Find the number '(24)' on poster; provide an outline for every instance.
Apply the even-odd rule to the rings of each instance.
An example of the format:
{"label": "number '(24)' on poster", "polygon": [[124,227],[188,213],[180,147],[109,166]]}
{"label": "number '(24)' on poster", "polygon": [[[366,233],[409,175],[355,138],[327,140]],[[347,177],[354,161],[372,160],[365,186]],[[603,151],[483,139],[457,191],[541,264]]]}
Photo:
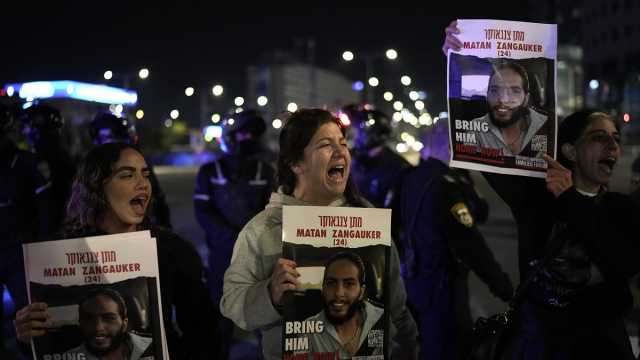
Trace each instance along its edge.
{"label": "number '(24)' on poster", "polygon": [[285,293],[283,311],[284,322],[283,331],[283,359],[385,359],[389,319],[387,308],[388,300],[388,262],[391,244],[390,225],[391,211],[386,209],[298,206],[285,206],[283,210],[283,257],[296,261],[300,286],[296,290]]}

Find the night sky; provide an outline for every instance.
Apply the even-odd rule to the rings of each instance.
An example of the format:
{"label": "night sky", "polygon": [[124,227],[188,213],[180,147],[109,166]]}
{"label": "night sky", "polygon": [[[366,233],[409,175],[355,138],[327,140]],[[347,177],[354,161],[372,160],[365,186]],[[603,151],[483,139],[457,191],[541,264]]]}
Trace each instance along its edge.
{"label": "night sky", "polygon": [[259,64],[263,54],[275,49],[293,51],[305,57],[302,39],[314,38],[316,43],[316,63],[322,67],[337,70],[355,79],[362,73],[362,65],[341,63],[342,50],[381,52],[392,46],[399,52],[398,71],[411,75],[417,88],[426,90],[430,96],[427,105],[437,111],[445,109],[445,59],[441,51],[443,28],[454,18],[481,18],[526,19],[518,4],[505,2],[496,11],[486,8],[480,12],[433,11],[429,6],[407,6],[400,8],[318,8],[299,1],[295,7],[249,9],[252,5],[246,4],[245,8],[222,8],[219,2],[195,3],[184,2],[174,5],[130,5],[137,2],[89,2],[91,6],[72,1],[56,6],[27,5],[12,11],[7,20],[1,45],[4,58],[0,67],[0,83],[41,80],[73,80],[120,85],[117,78],[107,83],[102,77],[104,70],[133,73],[145,65],[152,71],[146,82],[132,81],[131,87],[138,90],[143,105],[157,116],[173,107],[196,108],[195,100],[184,96],[185,86],[210,87],[216,83],[222,83],[228,96],[246,96],[246,69],[248,65]]}

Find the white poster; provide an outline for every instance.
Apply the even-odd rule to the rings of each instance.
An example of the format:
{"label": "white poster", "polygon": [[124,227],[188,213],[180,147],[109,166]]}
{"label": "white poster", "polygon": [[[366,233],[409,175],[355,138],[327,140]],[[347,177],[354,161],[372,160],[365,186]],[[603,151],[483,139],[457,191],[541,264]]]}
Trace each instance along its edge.
{"label": "white poster", "polygon": [[148,231],[34,243],[23,245],[26,279],[30,303],[43,302],[47,304],[53,326],[47,330],[45,335],[32,339],[33,358],[40,360],[71,359],[84,360],[100,358],[107,355],[121,354],[127,359],[168,359],[161,308],[156,241]]}
{"label": "white poster", "polygon": [[[303,206],[284,206],[283,211],[283,257],[295,261],[299,284],[298,290],[285,293],[283,300],[283,359],[384,359],[386,339],[389,335],[388,294],[388,265],[391,242],[391,211],[387,209]],[[351,326],[353,335],[347,342],[339,338],[337,329]]]}
{"label": "white poster", "polygon": [[451,146],[451,166],[498,173],[539,177],[546,177],[546,163],[540,156],[545,153],[554,158],[556,153],[557,120],[556,115],[556,66],[557,32],[556,25],[496,20],[458,20],[457,25],[461,33],[456,35],[462,43],[461,51],[449,51],[447,68],[448,88],[449,123]]}

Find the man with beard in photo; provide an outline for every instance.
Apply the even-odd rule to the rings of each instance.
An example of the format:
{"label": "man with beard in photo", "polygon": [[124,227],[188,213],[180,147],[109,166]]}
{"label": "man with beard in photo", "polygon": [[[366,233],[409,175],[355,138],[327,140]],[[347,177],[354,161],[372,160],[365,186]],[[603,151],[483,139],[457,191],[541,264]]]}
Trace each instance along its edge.
{"label": "man with beard in photo", "polygon": [[322,331],[310,335],[310,349],[311,353],[324,352],[340,353],[339,359],[350,358],[355,355],[383,355],[383,332],[380,332],[379,341],[374,341],[375,345],[370,343],[369,334],[370,329],[385,329],[381,324],[383,320],[384,309],[374,305],[365,299],[365,266],[362,259],[357,254],[350,252],[340,252],[331,257],[325,265],[322,290],[323,310],[305,321],[322,322]]}
{"label": "man with beard in photo", "polygon": [[66,353],[68,359],[105,360],[150,360],[155,359],[152,345],[152,338],[140,336],[128,330],[128,320],[126,304],[120,293],[113,289],[104,288],[91,291],[79,304],[79,325],[83,340],[82,344]]}
{"label": "man with beard in photo", "polygon": [[547,152],[547,141],[544,126],[547,122],[548,117],[533,108],[529,77],[525,68],[516,62],[502,59],[493,64],[493,71],[489,79],[486,98],[489,112],[480,118],[473,119],[473,129],[487,130],[474,132],[478,147],[482,149],[502,149],[503,156],[513,156],[518,155],[535,157],[539,151]]}

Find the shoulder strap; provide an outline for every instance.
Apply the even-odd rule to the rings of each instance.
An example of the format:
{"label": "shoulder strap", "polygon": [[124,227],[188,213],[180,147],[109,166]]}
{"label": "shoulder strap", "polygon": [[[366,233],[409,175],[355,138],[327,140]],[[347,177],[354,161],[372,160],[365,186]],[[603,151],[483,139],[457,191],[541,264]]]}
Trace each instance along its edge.
{"label": "shoulder strap", "polygon": [[537,275],[548,265],[555,255],[559,252],[566,242],[566,237],[559,236],[554,238],[549,244],[545,256],[536,265],[523,282],[520,283],[513,297],[509,303],[509,307],[514,310],[522,302],[526,291],[535,277]]}

